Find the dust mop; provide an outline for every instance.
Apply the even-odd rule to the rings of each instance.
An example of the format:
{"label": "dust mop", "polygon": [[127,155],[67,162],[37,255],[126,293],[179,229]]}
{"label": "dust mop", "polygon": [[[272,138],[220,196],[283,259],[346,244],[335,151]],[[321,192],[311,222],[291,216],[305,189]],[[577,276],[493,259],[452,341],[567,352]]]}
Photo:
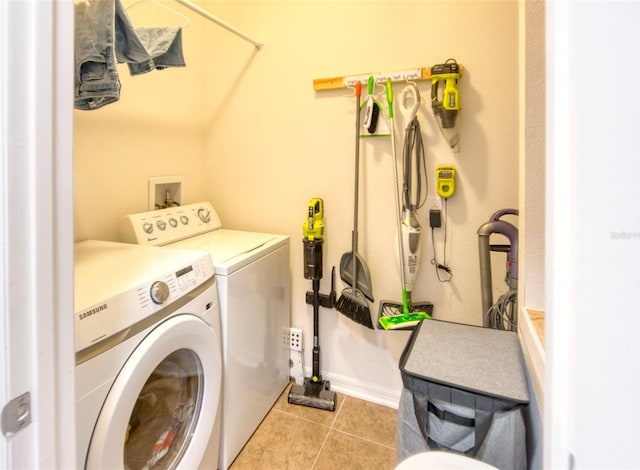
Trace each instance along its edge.
{"label": "dust mop", "polygon": [[[411,294],[419,265],[421,249],[420,237],[421,229],[417,219],[417,210],[420,205],[420,187],[418,187],[416,204],[412,204],[411,197],[412,176],[411,171],[411,152],[407,151],[411,134],[420,131],[416,116],[420,103],[418,90],[412,87],[404,88],[403,95],[408,91],[412,93],[414,102],[413,106],[409,112],[409,124],[407,128],[407,142],[405,142],[403,181],[403,209],[401,206],[399,189],[394,125],[393,96],[391,82],[387,80],[387,96],[390,121],[396,207],[396,217],[398,237],[398,252],[401,266],[400,273],[402,288],[402,303],[381,300],[379,310],[379,325],[386,330],[393,329],[409,329],[415,327],[420,321],[431,318],[430,313],[434,306],[428,302],[412,303]],[[419,165],[420,160],[416,157],[416,167],[418,171],[418,181],[420,180]],[[422,162],[424,171],[424,160]]]}

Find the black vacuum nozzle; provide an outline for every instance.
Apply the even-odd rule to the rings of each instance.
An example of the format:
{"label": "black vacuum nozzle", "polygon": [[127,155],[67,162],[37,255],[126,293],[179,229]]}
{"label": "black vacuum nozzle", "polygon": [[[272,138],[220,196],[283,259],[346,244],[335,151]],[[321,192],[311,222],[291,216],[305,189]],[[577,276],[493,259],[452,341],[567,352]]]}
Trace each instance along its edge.
{"label": "black vacuum nozzle", "polygon": [[288,396],[288,403],[332,411],[335,411],[336,405],[336,393],[329,389],[329,382],[324,380],[317,382],[313,382],[310,378],[305,378],[304,385],[292,385],[291,389]]}

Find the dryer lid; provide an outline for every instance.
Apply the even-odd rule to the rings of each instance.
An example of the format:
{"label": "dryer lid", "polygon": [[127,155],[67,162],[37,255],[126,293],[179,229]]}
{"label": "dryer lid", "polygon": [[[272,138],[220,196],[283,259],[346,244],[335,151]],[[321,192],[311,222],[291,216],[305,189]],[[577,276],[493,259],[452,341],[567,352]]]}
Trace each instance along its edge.
{"label": "dryer lid", "polygon": [[217,275],[227,275],[254,261],[288,243],[288,236],[273,234],[222,229],[177,242],[166,246],[171,248],[190,249],[210,252]]}

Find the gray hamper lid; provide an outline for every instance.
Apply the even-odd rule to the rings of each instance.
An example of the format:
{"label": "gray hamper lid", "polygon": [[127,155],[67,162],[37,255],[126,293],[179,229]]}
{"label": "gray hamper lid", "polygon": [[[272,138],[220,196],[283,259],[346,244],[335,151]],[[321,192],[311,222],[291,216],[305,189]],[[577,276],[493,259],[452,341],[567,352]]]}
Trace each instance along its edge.
{"label": "gray hamper lid", "polygon": [[424,320],[413,331],[400,360],[400,368],[405,385],[418,379],[516,403],[528,403],[529,397],[522,354],[517,334],[512,332],[435,320]]}

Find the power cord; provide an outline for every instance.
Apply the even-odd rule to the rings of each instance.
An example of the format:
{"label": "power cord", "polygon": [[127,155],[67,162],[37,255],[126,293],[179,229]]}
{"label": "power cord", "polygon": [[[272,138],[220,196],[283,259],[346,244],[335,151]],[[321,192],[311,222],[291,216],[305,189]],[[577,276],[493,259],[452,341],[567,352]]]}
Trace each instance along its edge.
{"label": "power cord", "polygon": [[492,305],[485,315],[485,323],[488,327],[501,330],[516,331],[517,327],[517,291],[513,290],[502,295],[494,305]]}
{"label": "power cord", "polygon": [[[414,211],[418,210],[426,204],[429,186],[425,153],[420,126],[416,116],[406,127],[403,154],[403,197],[404,207]],[[452,275],[450,270],[446,265],[446,217],[445,219],[445,259],[444,264],[440,264],[436,260],[434,238],[434,226],[431,222],[432,245],[434,250],[434,256],[431,263],[435,265],[438,278],[441,282],[446,282],[450,281]],[[415,165],[415,180],[416,186],[414,191],[413,184],[411,166],[413,162]],[[440,270],[444,271],[450,276],[448,280],[440,278]],[[425,188],[424,196],[422,192],[422,187],[423,179]]]}
{"label": "power cord", "polygon": [[[437,279],[441,282],[450,282],[453,276],[452,270],[447,264],[447,214],[447,198],[444,198],[443,208],[444,216],[444,222],[443,226],[444,232],[443,255],[443,261],[441,264],[437,258],[435,243],[434,226],[431,227],[431,233],[433,253],[433,257],[431,263],[435,267]],[[447,277],[441,277],[441,272],[444,272]]]}
{"label": "power cord", "polygon": [[[425,153],[419,121],[416,116],[408,125],[405,131],[403,154],[403,199],[405,208],[410,208],[416,211],[423,207],[427,200],[427,196],[429,187],[427,174]],[[416,184],[415,197],[415,205],[411,199],[414,192],[412,187],[411,174],[411,167],[412,159],[415,163]],[[422,196],[422,183],[424,179],[425,189],[424,196]]]}

